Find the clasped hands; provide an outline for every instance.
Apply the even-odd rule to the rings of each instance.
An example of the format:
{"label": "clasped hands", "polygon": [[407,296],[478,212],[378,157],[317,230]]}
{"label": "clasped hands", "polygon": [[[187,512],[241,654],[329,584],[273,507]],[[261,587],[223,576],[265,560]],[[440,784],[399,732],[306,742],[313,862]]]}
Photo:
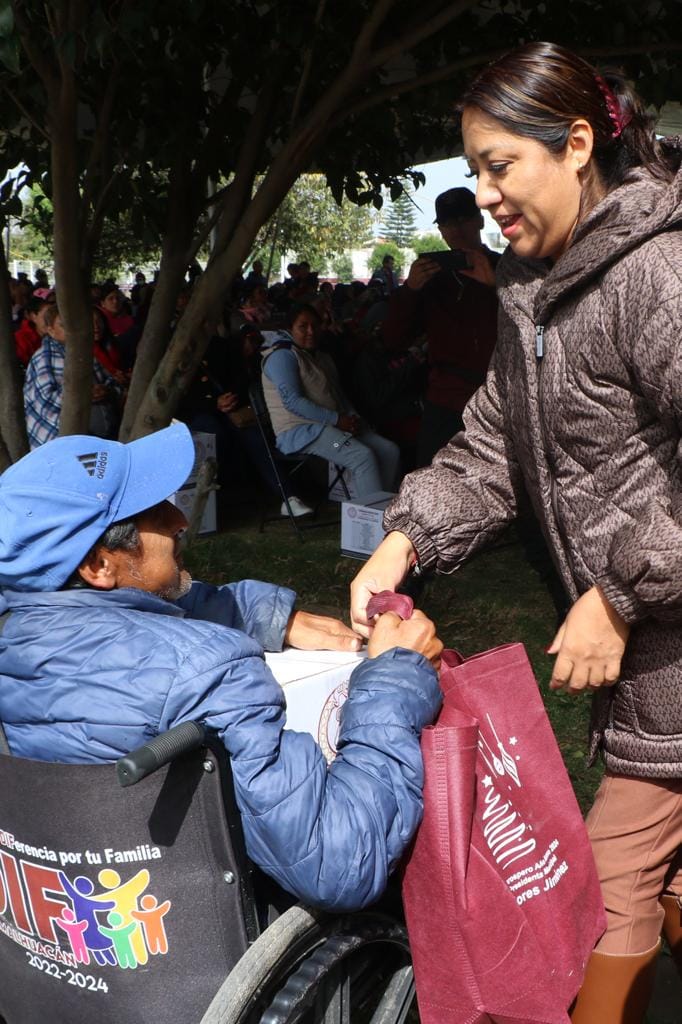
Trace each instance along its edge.
{"label": "clasped hands", "polygon": [[[435,626],[421,611],[415,610],[411,618],[404,621],[396,614],[388,612],[377,618],[368,643],[367,656],[373,658],[395,647],[407,648],[421,654],[437,669],[440,663],[440,656],[443,646],[436,635]],[[285,634],[285,643],[298,649],[310,650],[360,651],[364,637],[347,627],[341,620],[296,610],[290,617]]]}

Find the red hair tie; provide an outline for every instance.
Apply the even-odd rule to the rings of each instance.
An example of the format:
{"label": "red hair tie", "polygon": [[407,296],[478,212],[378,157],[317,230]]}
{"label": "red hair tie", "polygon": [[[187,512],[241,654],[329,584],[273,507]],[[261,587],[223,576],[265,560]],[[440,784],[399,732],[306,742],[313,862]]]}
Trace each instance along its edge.
{"label": "red hair tie", "polygon": [[619,137],[624,129],[631,121],[631,114],[623,114],[619,101],[605,80],[599,75],[595,75],[596,82],[603,96],[609,117],[615,127],[610,136],[615,139]]}

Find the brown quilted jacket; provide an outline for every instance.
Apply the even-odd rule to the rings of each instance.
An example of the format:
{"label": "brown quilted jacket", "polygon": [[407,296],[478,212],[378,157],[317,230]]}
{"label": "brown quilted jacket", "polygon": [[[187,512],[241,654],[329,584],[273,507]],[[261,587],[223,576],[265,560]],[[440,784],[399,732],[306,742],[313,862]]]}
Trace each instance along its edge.
{"label": "brown quilted jacket", "polygon": [[571,600],[598,582],[617,611],[633,625],[617,687],[599,692],[593,708],[593,750],[601,745],[609,769],[647,777],[682,777],[682,171],[667,185],[641,170],[602,201],[578,227],[571,246],[555,265],[520,260],[507,250],[498,269],[501,310],[498,341],[488,377],[465,410],[466,433],[460,434],[436,456],[431,467],[408,475],[385,516],[385,529],[403,531],[414,542],[421,563],[448,574],[493,537],[513,518],[525,494],[529,496]]}

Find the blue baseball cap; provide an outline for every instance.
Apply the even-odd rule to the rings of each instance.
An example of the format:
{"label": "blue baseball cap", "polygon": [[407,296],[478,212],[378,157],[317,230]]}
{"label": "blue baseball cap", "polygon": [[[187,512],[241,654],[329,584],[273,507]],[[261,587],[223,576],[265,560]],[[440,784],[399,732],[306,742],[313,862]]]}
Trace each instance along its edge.
{"label": "blue baseball cap", "polygon": [[187,427],[180,422],[127,444],[79,435],[56,438],[35,449],[7,469],[0,477],[0,586],[23,591],[49,591],[59,589],[69,578],[109,526],[158,504],[182,486],[191,472],[195,457],[194,443]]}

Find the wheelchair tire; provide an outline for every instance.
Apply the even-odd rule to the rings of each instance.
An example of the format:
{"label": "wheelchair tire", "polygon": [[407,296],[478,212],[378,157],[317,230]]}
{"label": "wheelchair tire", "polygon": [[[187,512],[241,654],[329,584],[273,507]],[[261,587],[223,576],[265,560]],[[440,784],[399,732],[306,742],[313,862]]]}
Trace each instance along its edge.
{"label": "wheelchair tire", "polygon": [[402,1024],[417,1017],[408,1017],[414,1004],[414,986],[407,934],[403,924],[383,914],[366,912],[334,917],[297,905],[277,919],[246,952],[214,998],[200,1024],[347,1024]]}

